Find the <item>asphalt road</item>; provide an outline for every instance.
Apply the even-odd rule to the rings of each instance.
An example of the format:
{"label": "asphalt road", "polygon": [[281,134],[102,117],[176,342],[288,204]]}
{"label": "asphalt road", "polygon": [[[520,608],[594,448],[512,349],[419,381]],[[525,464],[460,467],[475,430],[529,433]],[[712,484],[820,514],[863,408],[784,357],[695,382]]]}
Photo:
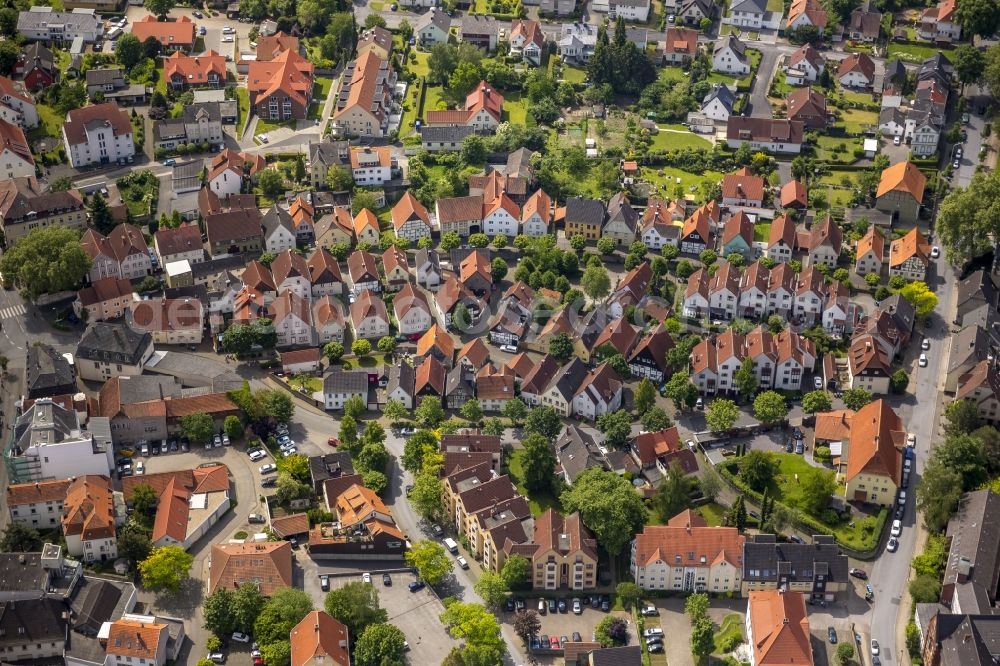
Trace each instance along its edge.
{"label": "asphalt road", "polygon": [[935,426],[949,349],[948,318],[954,285],[957,279],[950,265],[941,259],[933,262],[935,274],[927,280],[939,297],[938,307],[930,317],[930,326],[916,332],[910,346],[909,360],[919,355],[920,340],[925,336],[931,340],[927,367],[921,368],[915,365],[911,371],[911,380],[916,382],[913,388],[913,406],[908,419],[904,418],[908,431],[917,435],[915,469],[907,491],[907,507],[897,553],[882,552],[872,569],[870,577],[875,596],[871,617],[871,637],[879,642],[881,649],[880,658],[883,664],[905,664],[908,660],[905,656],[900,658],[898,651],[904,648],[896,643],[899,614],[908,612],[909,606],[903,606],[917,534],[915,524],[917,520],[914,495],[936,431]]}
{"label": "asphalt road", "polygon": [[[969,185],[979,163],[979,150],[982,143],[982,132],[986,122],[985,118],[977,113],[979,106],[989,103],[988,96],[977,94],[982,92],[977,87],[969,86],[967,98],[969,102],[967,106],[970,117],[970,122],[962,127],[967,131],[967,140],[962,144],[964,153],[960,161],[960,167],[953,173],[952,184],[956,187],[965,187]],[[953,159],[953,148],[949,148],[945,161]]]}
{"label": "asphalt road", "polygon": [[771,118],[772,114],[771,108],[768,98],[770,83],[775,72],[781,53],[779,48],[772,45],[754,44],[754,47],[759,49],[762,55],[760,64],[752,86],[749,109],[744,115],[748,115],[752,117]]}

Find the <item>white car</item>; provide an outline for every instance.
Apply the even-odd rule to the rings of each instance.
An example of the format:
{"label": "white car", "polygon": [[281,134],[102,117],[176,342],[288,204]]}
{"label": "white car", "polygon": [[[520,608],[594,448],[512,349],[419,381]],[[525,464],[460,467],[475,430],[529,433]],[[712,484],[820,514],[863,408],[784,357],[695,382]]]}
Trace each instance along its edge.
{"label": "white car", "polygon": [[892,553],[896,552],[898,548],[898,540],[896,536],[891,536],[887,544],[886,548],[887,552]]}
{"label": "white car", "polygon": [[918,361],[918,365],[921,367],[926,367],[928,363],[928,361],[927,357],[925,353],[921,353]]}
{"label": "white car", "polygon": [[222,37],[220,41],[224,43],[230,43],[234,42],[234,37],[230,35],[226,35]]}
{"label": "white car", "polygon": [[879,644],[878,644],[877,640],[873,639],[872,638],[870,647],[872,656],[878,656],[880,652]]}
{"label": "white car", "polygon": [[898,501],[899,506],[903,506],[906,504],[907,496],[906,492],[905,490],[901,490],[899,494]]}
{"label": "white car", "polygon": [[261,475],[268,474],[277,470],[277,465],[274,463],[270,463],[260,466],[259,471]]}
{"label": "white car", "polygon": [[914,447],[916,442],[916,435],[913,433],[909,433],[911,434],[908,434],[906,442],[908,447]]}
{"label": "white car", "polygon": [[250,452],[249,457],[251,461],[256,462],[265,458],[267,453],[260,449],[256,449]]}
{"label": "white car", "polygon": [[890,534],[892,537],[896,537],[900,536],[902,527],[900,520],[894,520],[891,527]]}
{"label": "white car", "polygon": [[823,382],[822,378],[823,377],[817,376],[815,377],[814,378],[814,385],[815,389],[822,389],[823,387]]}
{"label": "white car", "polygon": [[664,636],[664,632],[662,628],[658,627],[655,627],[644,630],[643,635],[644,638],[660,637]]}
{"label": "white car", "polygon": [[283,457],[287,458],[293,455],[297,455],[297,448],[293,446],[293,447],[286,449],[283,453]]}
{"label": "white car", "polygon": [[135,475],[143,475],[145,471],[144,462],[140,461],[136,463],[134,471]]}
{"label": "white car", "polygon": [[234,641],[242,643],[250,643],[250,636],[246,634],[240,632],[236,632],[232,634],[231,639]]}
{"label": "white car", "polygon": [[366,572],[362,574],[362,582],[370,584],[372,581],[371,574],[367,572]]}
{"label": "white car", "polygon": [[517,353],[517,347],[513,345],[501,345],[499,349],[503,352],[513,354]]}
{"label": "white car", "polygon": [[458,556],[457,561],[459,565],[462,569],[469,569],[469,564],[467,560],[462,556]]}
{"label": "white car", "polygon": [[937,259],[940,255],[940,248],[937,246],[933,246],[930,255],[931,257]]}
{"label": "white car", "polygon": [[899,135],[895,135],[893,139],[893,145],[898,147],[901,143],[901,138]]}
{"label": "white car", "polygon": [[230,26],[227,25],[222,28],[222,33],[225,34],[233,34],[236,32],[235,29]]}
{"label": "white car", "polygon": [[925,338],[922,342],[921,347],[922,350],[929,350],[930,346],[930,342],[929,339]]}

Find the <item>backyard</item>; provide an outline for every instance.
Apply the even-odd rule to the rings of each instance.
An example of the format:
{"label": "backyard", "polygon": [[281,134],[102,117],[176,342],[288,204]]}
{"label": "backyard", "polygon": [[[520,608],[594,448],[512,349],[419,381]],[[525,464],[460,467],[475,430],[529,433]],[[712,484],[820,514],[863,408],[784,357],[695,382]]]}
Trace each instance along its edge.
{"label": "backyard", "polygon": [[894,42],[889,44],[886,57],[891,58],[895,57],[908,62],[921,62],[943,50],[929,43],[909,43],[903,44]]}
{"label": "backyard", "polygon": [[665,129],[661,126],[657,134],[652,136],[651,150],[658,151],[675,151],[687,148],[712,150],[712,143],[703,137],[686,130],[681,131],[673,129]]}
{"label": "backyard", "polygon": [[558,498],[550,491],[536,491],[529,493],[524,484],[524,473],[522,461],[524,454],[524,449],[518,449],[513,452],[508,461],[508,472],[511,479],[515,484],[519,493],[524,496],[529,498],[529,506],[533,516],[537,517],[550,508],[560,510],[560,504]]}
{"label": "backyard", "polygon": [[117,186],[122,200],[128,208],[131,215],[135,218],[143,218],[149,214],[152,207],[157,202],[159,191],[159,180],[150,170],[143,170],[132,172],[118,179]]}
{"label": "backyard", "polygon": [[706,171],[701,174],[690,173],[674,167],[662,167],[658,168],[643,168],[641,178],[655,185],[658,191],[652,194],[662,197],[673,198],[679,185],[684,195],[692,199],[697,203],[701,203],[703,199],[700,186],[704,183],[716,183],[722,180],[723,174],[719,172]]}
{"label": "backyard", "polygon": [[[808,504],[803,494],[801,478],[817,469],[800,454],[774,453],[770,454],[778,465],[778,472],[766,489],[770,497],[800,512],[802,519],[809,521],[803,528],[823,530],[815,533],[828,533],[834,535],[838,542],[844,546],[864,551],[872,548],[876,545],[887,515],[887,509],[882,509],[876,514],[863,515],[853,510],[849,518],[830,510],[825,511],[819,516],[806,513],[804,509]],[[720,471],[742,488],[742,481],[738,478],[740,459],[729,459],[719,465]],[[843,497],[844,485],[838,481],[836,494]],[[746,489],[751,496],[756,494]]]}

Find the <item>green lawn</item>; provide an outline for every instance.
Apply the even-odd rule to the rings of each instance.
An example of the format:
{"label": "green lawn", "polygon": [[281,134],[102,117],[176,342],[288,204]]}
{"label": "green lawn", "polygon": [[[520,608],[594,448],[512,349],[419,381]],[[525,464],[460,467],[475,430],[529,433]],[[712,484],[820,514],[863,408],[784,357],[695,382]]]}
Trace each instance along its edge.
{"label": "green lawn", "polygon": [[661,68],[659,74],[659,80],[666,82],[680,82],[685,81],[687,77],[685,77],[683,68],[676,66],[666,66]]}
{"label": "green lawn", "polygon": [[572,84],[582,84],[586,79],[587,75],[585,71],[568,65],[564,64],[562,68],[562,76],[564,80]]}
{"label": "green lawn", "polygon": [[313,99],[325,101],[331,92],[334,81],[334,78],[324,77],[315,77],[314,82]]}
{"label": "green lawn", "polygon": [[[835,137],[820,135],[817,139],[816,152],[818,160],[822,161],[849,164],[856,161],[852,149],[861,147],[863,144],[861,138],[841,137]],[[840,150],[841,145],[845,146],[843,151]]]}
{"label": "green lawn", "polygon": [[255,135],[269,132],[282,127],[288,128],[294,131],[295,127],[295,121],[272,121],[263,119],[259,119],[255,131]]}
{"label": "green lawn", "polygon": [[558,498],[550,492],[534,492],[529,494],[523,483],[524,474],[522,460],[524,453],[524,449],[517,449],[510,457],[508,463],[508,472],[511,479],[516,485],[518,492],[529,499],[529,504],[532,514],[537,517],[550,508],[560,510]]}
{"label": "green lawn", "polygon": [[902,60],[912,62],[920,62],[934,55],[942,49],[932,45],[891,43],[888,48],[887,58],[897,57]]}
{"label": "green lawn", "polygon": [[374,0],[368,4],[370,8],[375,11],[382,11],[384,8],[384,3],[380,1]]}
{"label": "green lawn", "polygon": [[443,98],[443,88],[440,86],[427,86],[423,109],[425,113],[431,110],[438,110],[447,108],[445,100]]}
{"label": "green lawn", "polygon": [[878,113],[874,111],[855,109],[849,109],[842,112],[842,119],[846,132],[850,134],[862,134],[867,126],[878,126]]}
{"label": "green lawn", "polygon": [[680,133],[673,131],[661,131],[652,136],[651,150],[662,150],[675,151],[685,148],[702,149],[711,150],[712,146],[711,142],[704,138],[694,133],[687,131]]}
{"label": "green lawn", "polygon": [[735,86],[738,79],[731,75],[713,71],[708,76],[705,80],[712,84],[721,83],[731,86]]}
{"label": "green lawn", "polygon": [[721,624],[719,629],[714,635],[714,641],[713,654],[722,655],[722,646],[731,641],[733,636],[737,636],[744,640],[742,616],[738,613],[733,613],[726,616]]}
{"label": "green lawn", "polygon": [[700,186],[702,182],[719,182],[724,174],[718,172],[706,171],[701,174],[690,173],[673,167],[663,167],[658,169],[648,168],[644,169],[642,173],[643,178],[656,185],[665,189],[656,195],[673,198],[678,177],[685,195],[691,195],[697,203],[702,201]]}
{"label": "green lawn", "polygon": [[238,135],[242,136],[244,130],[249,119],[249,111],[250,107],[248,90],[244,87],[237,87],[236,90],[238,102]]}
{"label": "green lawn", "polygon": [[408,88],[406,100],[403,103],[404,111],[400,129],[399,136],[404,138],[410,135],[414,130],[415,121],[419,116],[419,88],[423,85],[424,79],[418,79],[411,83]]}
{"label": "green lawn", "polygon": [[787,83],[785,74],[781,72],[778,72],[773,79],[773,88],[776,97],[784,98],[795,89],[795,87]]}
{"label": "green lawn", "polygon": [[841,91],[841,95],[844,100],[868,109],[878,112],[880,109],[878,104],[874,103],[871,94],[852,91]]}
{"label": "green lawn", "polygon": [[307,375],[293,377],[289,381],[289,385],[294,389],[305,388],[307,392],[312,393],[322,391],[323,387],[323,381],[318,377]]}
{"label": "green lawn", "polygon": [[718,526],[722,525],[724,517],[726,513],[726,508],[719,504],[713,503],[703,505],[696,510],[705,520],[709,526]]}
{"label": "green lawn", "polygon": [[526,106],[527,102],[521,98],[521,92],[512,92],[505,96],[504,108],[506,115],[506,120],[513,124],[522,125],[526,124],[527,115]]}
{"label": "green lawn", "polygon": [[429,58],[429,53],[420,51],[412,50],[411,52],[416,56],[416,60],[413,62],[408,62],[407,67],[411,73],[418,77],[426,77],[429,73],[429,68],[428,64]]}
{"label": "green lawn", "polygon": [[770,12],[784,12],[784,5],[783,0],[768,0],[766,10]]}
{"label": "green lawn", "polygon": [[769,222],[759,222],[754,225],[754,242],[767,242],[769,238],[771,223]]}
{"label": "green lawn", "polygon": [[37,104],[36,108],[39,118],[39,127],[29,132],[29,138],[54,137],[61,137],[61,127],[65,121],[53,107],[43,104]]}

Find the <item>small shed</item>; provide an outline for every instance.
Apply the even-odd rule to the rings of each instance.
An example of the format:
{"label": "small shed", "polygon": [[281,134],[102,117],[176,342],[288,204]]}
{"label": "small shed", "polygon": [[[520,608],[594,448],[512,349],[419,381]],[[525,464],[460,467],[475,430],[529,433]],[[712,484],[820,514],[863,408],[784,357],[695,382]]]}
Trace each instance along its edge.
{"label": "small shed", "polygon": [[879,145],[877,139],[871,138],[865,138],[863,144],[864,154],[866,158],[873,158],[878,152]]}

